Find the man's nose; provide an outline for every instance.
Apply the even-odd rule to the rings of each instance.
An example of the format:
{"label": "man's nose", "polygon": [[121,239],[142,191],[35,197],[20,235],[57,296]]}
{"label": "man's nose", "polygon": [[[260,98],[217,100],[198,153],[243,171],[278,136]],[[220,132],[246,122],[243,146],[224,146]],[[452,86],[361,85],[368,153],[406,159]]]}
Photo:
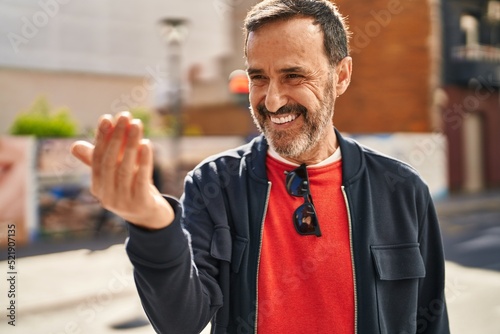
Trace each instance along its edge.
{"label": "man's nose", "polygon": [[288,101],[283,88],[278,82],[272,81],[269,84],[265,99],[265,105],[268,111],[272,112],[276,112],[278,109],[287,104]]}

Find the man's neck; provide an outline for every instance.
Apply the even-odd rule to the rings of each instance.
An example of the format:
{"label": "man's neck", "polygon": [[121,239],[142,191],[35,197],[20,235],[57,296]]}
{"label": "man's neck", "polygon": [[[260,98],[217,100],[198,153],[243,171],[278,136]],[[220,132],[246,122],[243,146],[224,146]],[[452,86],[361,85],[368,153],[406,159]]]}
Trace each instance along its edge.
{"label": "man's neck", "polygon": [[300,165],[304,163],[309,166],[310,165],[316,165],[327,159],[333,155],[337,151],[338,147],[338,141],[333,127],[331,127],[324,136],[314,147],[298,157],[291,157],[279,155],[284,159],[293,164]]}

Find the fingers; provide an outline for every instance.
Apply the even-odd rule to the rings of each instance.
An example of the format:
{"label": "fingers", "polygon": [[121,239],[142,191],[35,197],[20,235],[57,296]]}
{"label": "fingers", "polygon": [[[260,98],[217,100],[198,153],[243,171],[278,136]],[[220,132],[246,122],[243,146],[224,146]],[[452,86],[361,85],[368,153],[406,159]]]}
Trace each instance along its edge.
{"label": "fingers", "polygon": [[137,168],[137,161],[138,151],[142,135],[142,123],[138,120],[132,120],[130,124],[126,135],[122,159],[117,169],[116,178],[116,188],[119,193],[124,193],[133,189],[132,185]]}
{"label": "fingers", "polygon": [[71,151],[77,158],[92,168],[92,179],[91,192],[101,203],[104,207],[132,223],[148,228],[163,228],[172,222],[174,217],[173,210],[153,185],[152,181],[153,165],[153,151],[149,141],[142,138],[143,128],[140,120],[132,120],[130,113],[121,113],[114,118],[108,115],[102,116],[99,122],[94,146],[85,142],[76,142],[73,146]]}
{"label": "fingers", "polygon": [[[148,197],[149,185],[152,181],[152,172],[146,173],[142,170],[152,170],[152,154],[148,145],[142,142],[142,124],[140,120],[132,119],[130,113],[124,112],[116,116],[114,121],[105,116],[100,120],[92,161],[92,192],[107,209],[118,211],[127,210],[135,201],[134,194],[141,194],[140,201]],[[146,158],[142,158],[141,150]]]}
{"label": "fingers", "polygon": [[112,133],[113,127],[113,123],[112,119],[110,115],[103,115],[100,119],[98,125],[95,142],[95,146],[93,151],[92,160],[92,178],[91,193],[98,197],[99,191],[101,187],[101,183],[102,173],[102,161],[108,146],[108,136]]}
{"label": "fingers", "polygon": [[133,195],[137,198],[139,198],[149,191],[152,183],[153,163],[153,154],[151,145],[149,140],[142,140],[139,147],[139,153],[137,161],[138,167],[136,176],[135,181],[135,185],[136,193]]}
{"label": "fingers", "polygon": [[115,195],[118,183],[120,183],[123,176],[118,174],[117,173],[122,162],[123,149],[127,141],[126,135],[127,135],[130,122],[130,114],[126,113],[120,113],[117,118],[113,131],[106,144],[106,150],[103,154],[100,163],[101,167],[99,177],[101,181],[99,189],[97,189],[99,195],[108,198],[115,198]]}
{"label": "fingers", "polygon": [[92,157],[94,149],[94,145],[91,144],[85,141],[77,141],[71,145],[70,151],[75,157],[88,166],[92,166]]}

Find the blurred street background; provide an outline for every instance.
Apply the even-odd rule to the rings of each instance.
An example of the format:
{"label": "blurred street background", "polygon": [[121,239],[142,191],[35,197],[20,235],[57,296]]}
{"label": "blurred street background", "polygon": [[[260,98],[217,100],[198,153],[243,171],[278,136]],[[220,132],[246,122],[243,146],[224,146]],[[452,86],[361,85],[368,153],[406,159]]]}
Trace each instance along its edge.
{"label": "blurred street background", "polygon": [[[166,1],[100,0],[77,1],[61,0],[0,0],[0,179],[0,311],[0,333],[154,333],[143,312],[133,283],[132,269],[124,250],[126,230],[120,218],[103,209],[89,193],[89,170],[69,155],[69,147],[76,139],[92,140],[99,115],[127,110],[143,121],[146,137],[151,138],[155,152],[154,183],[162,192],[180,196],[184,174],[205,157],[246,142],[258,133],[248,113],[248,84],[244,70],[242,21],[255,0]],[[500,0],[371,0],[339,0],[335,2],[348,20],[352,35],[353,80],[347,92],[337,101],[334,122],[340,131],[366,145],[413,165],[427,182],[439,214],[447,262],[446,292],[453,334],[500,334]]]}

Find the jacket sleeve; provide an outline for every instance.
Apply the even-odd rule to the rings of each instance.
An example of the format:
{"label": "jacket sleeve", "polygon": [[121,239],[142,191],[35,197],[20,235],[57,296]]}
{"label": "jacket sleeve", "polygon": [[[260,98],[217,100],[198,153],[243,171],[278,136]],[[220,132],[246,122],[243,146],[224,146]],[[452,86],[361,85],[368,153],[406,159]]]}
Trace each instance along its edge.
{"label": "jacket sleeve", "polygon": [[426,273],[426,277],[419,282],[419,301],[417,319],[417,333],[438,334],[446,334],[450,333],[446,303],[444,294],[445,282],[444,264],[445,264],[441,235],[437,215],[431,198],[427,191],[425,213],[420,220],[420,249],[425,265]]}
{"label": "jacket sleeve", "polygon": [[[129,229],[129,236],[126,249],[129,257],[134,267],[134,276],[136,284],[144,309],[156,332],[161,333],[200,333],[208,323],[222,303],[222,294],[216,280],[217,272],[217,261],[208,257],[209,263],[200,263],[204,270],[200,270],[194,260],[190,233],[185,229],[183,209],[178,201],[171,198],[166,198],[175,210],[175,220],[171,225],[163,229],[155,231],[149,231],[130,224]],[[199,210],[198,218],[202,216],[204,221],[197,221],[197,242],[200,246],[205,245],[205,251],[209,247],[213,233],[210,218]],[[190,199],[186,199],[186,205],[190,207]]]}

